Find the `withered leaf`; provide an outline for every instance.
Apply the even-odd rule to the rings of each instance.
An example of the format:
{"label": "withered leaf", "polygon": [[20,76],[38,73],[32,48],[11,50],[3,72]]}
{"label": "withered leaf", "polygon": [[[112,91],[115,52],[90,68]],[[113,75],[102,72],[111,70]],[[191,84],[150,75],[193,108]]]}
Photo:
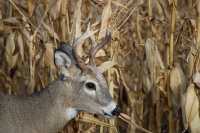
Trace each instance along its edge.
{"label": "withered leaf", "polygon": [[6,41],[6,45],[5,50],[6,51],[5,54],[6,60],[8,64],[9,69],[13,68],[16,64],[18,57],[18,53],[14,53],[15,51],[15,46],[16,48],[15,44],[16,45],[14,40],[15,38],[15,33],[10,33]]}
{"label": "withered leaf", "polygon": [[200,127],[199,125],[200,121],[199,112],[199,101],[195,91],[194,84],[190,84],[188,88],[187,89],[186,97],[185,102],[186,100],[185,107],[185,113],[186,119],[192,132],[197,133],[200,131]]}
{"label": "withered leaf", "polygon": [[21,33],[20,35],[19,33],[17,37],[17,42],[19,49],[19,53],[21,57],[22,61],[24,61],[24,43],[22,37]]}

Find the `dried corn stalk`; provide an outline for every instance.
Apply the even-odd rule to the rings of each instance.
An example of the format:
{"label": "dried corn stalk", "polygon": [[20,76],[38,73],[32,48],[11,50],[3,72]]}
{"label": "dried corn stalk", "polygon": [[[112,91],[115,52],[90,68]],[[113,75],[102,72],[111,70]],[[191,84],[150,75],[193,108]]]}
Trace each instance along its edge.
{"label": "dried corn stalk", "polygon": [[199,108],[199,101],[197,96],[195,90],[194,84],[190,84],[185,95],[185,107],[184,105],[185,114],[184,114],[186,118],[187,125],[188,125],[192,132],[193,133],[198,133],[200,132],[200,128],[199,123],[200,123]]}

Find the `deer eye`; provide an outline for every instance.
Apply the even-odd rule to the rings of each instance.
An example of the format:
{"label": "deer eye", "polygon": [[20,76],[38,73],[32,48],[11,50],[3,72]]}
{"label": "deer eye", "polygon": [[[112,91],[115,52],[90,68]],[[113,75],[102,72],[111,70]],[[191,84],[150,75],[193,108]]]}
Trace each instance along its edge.
{"label": "deer eye", "polygon": [[92,90],[96,91],[94,90],[96,90],[96,85],[95,84],[91,82],[87,82],[85,85],[87,89]]}

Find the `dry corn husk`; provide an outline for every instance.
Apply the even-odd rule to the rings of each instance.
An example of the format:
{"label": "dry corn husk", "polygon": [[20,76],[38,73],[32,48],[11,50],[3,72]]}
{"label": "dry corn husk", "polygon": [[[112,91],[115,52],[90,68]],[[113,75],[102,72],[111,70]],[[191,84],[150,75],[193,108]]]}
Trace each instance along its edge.
{"label": "dry corn husk", "polygon": [[200,125],[199,108],[199,103],[198,98],[195,91],[195,87],[194,84],[190,84],[185,95],[185,102],[184,111],[182,111],[186,114],[182,114],[186,116],[186,122],[189,127],[190,128],[192,133],[199,133],[200,131]]}
{"label": "dry corn husk", "polygon": [[200,73],[198,72],[196,72],[193,76],[193,80],[194,84],[200,88]]}
{"label": "dry corn husk", "polygon": [[172,93],[172,102],[175,108],[179,108],[180,104],[181,96],[185,90],[186,86],[186,81],[185,76],[181,67],[180,64],[176,63],[174,67],[172,69],[170,75],[170,86]]}
{"label": "dry corn husk", "polygon": [[148,38],[145,44],[145,48],[146,58],[148,68],[150,72],[150,79],[153,79],[153,82],[157,81],[156,80],[156,76],[159,69],[163,69],[165,68],[161,58],[161,56],[158,50],[157,46],[154,41],[155,40],[149,39]]}
{"label": "dry corn husk", "polygon": [[49,66],[51,66],[52,69],[54,66],[54,60],[52,60],[54,57],[54,53],[53,44],[49,42],[50,43],[45,43],[45,49],[46,47],[44,55],[45,60],[44,60],[46,65]]}
{"label": "dry corn husk", "polygon": [[6,45],[5,50],[6,51],[5,54],[6,60],[8,64],[8,68],[9,70],[15,66],[17,62],[18,57],[18,53],[15,53],[16,46],[15,42],[14,38],[15,40],[15,33],[10,33],[6,41]]}
{"label": "dry corn husk", "polygon": [[99,35],[99,39],[103,38],[104,36],[105,38],[106,32],[107,27],[108,29],[109,19],[110,19],[112,10],[111,9],[111,0],[108,0],[108,2],[104,8],[102,15],[102,21],[100,30]]}
{"label": "dry corn husk", "polygon": [[17,42],[19,49],[19,53],[21,57],[22,61],[24,61],[24,42],[21,34],[20,33],[17,37]]}
{"label": "dry corn husk", "polygon": [[187,63],[188,61],[187,65],[187,69],[188,67],[187,72],[187,76],[190,77],[191,77],[193,73],[193,69],[195,60],[195,56],[194,56],[196,53],[196,49],[193,47],[191,47],[191,49],[187,57]]}
{"label": "dry corn husk", "polygon": [[[51,7],[51,9],[50,9],[50,14],[52,16],[53,19],[57,19],[59,17],[59,14],[60,14],[61,4],[62,4],[62,0],[56,0],[56,2],[54,2],[55,0],[53,0],[49,2],[53,2],[53,6]],[[50,3],[51,4],[51,3]],[[55,4],[54,4],[55,3]]]}
{"label": "dry corn husk", "polygon": [[27,3],[29,16],[31,17],[33,14],[34,10],[36,6],[36,0],[28,0]]}
{"label": "dry corn husk", "polygon": [[101,72],[104,72],[111,68],[115,65],[117,64],[113,61],[105,61],[107,62],[103,62],[98,68],[99,68]]}
{"label": "dry corn husk", "polygon": [[[80,37],[82,33],[81,28],[81,21],[82,11],[81,13],[82,0],[78,0],[76,5],[76,9],[74,13],[73,23],[72,27],[72,31],[73,35],[71,35],[75,38],[76,38]],[[78,48],[80,49],[78,50],[81,57],[82,57],[84,53],[82,48]]]}
{"label": "dry corn husk", "polygon": [[145,67],[144,69],[143,72],[144,70],[143,75],[144,75],[142,80],[143,82],[144,88],[144,90],[146,93],[150,92],[150,91],[153,86],[153,85],[149,77],[149,75]]}
{"label": "dry corn husk", "polygon": [[147,68],[149,71],[150,72],[148,76],[148,73],[146,72],[145,71],[146,75],[145,77],[144,75],[143,82],[147,88],[147,90],[151,91],[149,90],[153,87],[152,86],[156,84],[158,76],[160,71],[165,68],[165,67],[161,58],[160,52],[158,50],[157,45],[156,45],[154,40],[150,39],[147,39],[146,43],[145,44],[146,63]]}

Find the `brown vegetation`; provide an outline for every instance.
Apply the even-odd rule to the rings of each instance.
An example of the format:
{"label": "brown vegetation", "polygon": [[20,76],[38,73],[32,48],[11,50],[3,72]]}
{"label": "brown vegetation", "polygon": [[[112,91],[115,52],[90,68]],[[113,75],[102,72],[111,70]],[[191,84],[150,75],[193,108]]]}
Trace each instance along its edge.
{"label": "brown vegetation", "polygon": [[[200,40],[200,2],[197,0],[0,0],[0,90],[15,95],[31,94],[35,91],[39,91],[56,78],[56,70],[53,59],[53,51],[59,44],[62,41],[66,42],[78,37],[85,31],[90,22],[92,30],[99,30],[94,36],[99,40],[105,36],[107,28],[112,32],[112,41],[111,45],[100,51],[97,55],[96,61],[101,69],[105,72],[110,88],[111,93],[121,106],[123,113],[120,118],[110,120],[102,118],[97,118],[87,114],[81,114],[65,128],[65,132],[85,132],[89,133],[96,132],[107,132],[111,133],[120,132],[125,133],[144,132],[145,129],[156,133],[162,132],[177,133],[189,130],[195,133],[200,133],[199,101],[200,93],[199,89],[200,85],[200,56],[199,52]],[[83,58],[87,61],[87,54],[82,52]],[[84,47],[87,51],[89,43],[86,43]]]}

